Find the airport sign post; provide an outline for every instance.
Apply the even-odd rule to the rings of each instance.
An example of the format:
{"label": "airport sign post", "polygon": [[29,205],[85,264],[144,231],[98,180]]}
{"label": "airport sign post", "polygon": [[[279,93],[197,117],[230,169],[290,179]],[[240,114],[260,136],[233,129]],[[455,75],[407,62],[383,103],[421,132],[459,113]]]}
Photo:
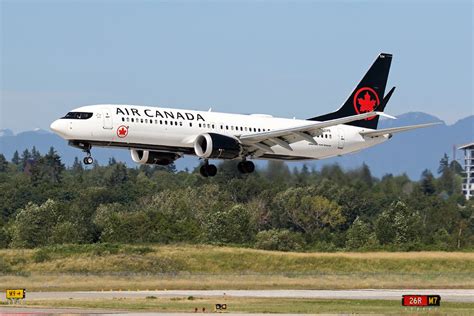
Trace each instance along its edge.
{"label": "airport sign post", "polygon": [[402,298],[402,305],[408,307],[435,307],[433,306],[439,307],[440,305],[441,299],[440,295],[403,295]]}
{"label": "airport sign post", "polygon": [[16,303],[20,300],[24,300],[26,297],[26,290],[24,289],[7,289],[6,292],[6,298],[9,303]]}

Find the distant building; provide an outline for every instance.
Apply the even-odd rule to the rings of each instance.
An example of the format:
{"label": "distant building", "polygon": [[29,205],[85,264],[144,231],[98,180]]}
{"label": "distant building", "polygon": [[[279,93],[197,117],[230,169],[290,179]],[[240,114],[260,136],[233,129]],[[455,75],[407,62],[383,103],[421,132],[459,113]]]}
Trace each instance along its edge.
{"label": "distant building", "polygon": [[464,176],[462,185],[462,189],[463,193],[468,200],[474,196],[474,142],[459,147],[460,150],[464,150]]}

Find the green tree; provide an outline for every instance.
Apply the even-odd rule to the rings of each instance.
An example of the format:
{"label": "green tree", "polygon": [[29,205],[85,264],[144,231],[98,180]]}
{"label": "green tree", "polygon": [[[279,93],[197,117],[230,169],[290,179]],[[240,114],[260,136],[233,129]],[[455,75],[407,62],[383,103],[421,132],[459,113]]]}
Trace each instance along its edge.
{"label": "green tree", "polygon": [[283,209],[290,223],[310,236],[315,234],[324,227],[331,227],[333,228],[345,221],[341,207],[337,204],[324,197],[316,195],[312,195],[308,189],[297,188],[290,188],[274,197],[278,208]]}
{"label": "green tree", "polygon": [[401,201],[396,201],[391,204],[388,210],[383,211],[379,216],[376,222],[375,232],[378,240],[381,244],[388,244],[392,243],[397,245],[401,245],[409,243],[415,243],[419,241],[421,236],[421,229],[422,225],[421,218],[418,212],[413,210]]}
{"label": "green tree", "polygon": [[3,154],[0,153],[0,172],[4,172],[8,170],[8,162]]}
{"label": "green tree", "polygon": [[38,161],[41,157],[41,155],[39,151],[37,150],[35,146],[33,146],[31,153],[31,157],[34,161]]}
{"label": "green tree", "polygon": [[462,175],[464,170],[463,169],[463,168],[459,162],[455,160],[453,160],[452,162],[451,160],[450,166],[449,166],[452,171],[457,175]]}
{"label": "green tree", "polygon": [[436,192],[433,174],[427,169],[426,169],[422,172],[421,183],[421,189],[423,193],[427,195],[431,195],[435,193]]}
{"label": "green tree", "polygon": [[15,151],[12,158],[11,162],[16,165],[19,165],[20,163],[20,158],[19,154],[17,150],[15,150]]}
{"label": "green tree", "polygon": [[74,161],[72,167],[72,171],[77,174],[78,174],[82,173],[84,169],[81,161],[79,160],[77,156],[74,159]]}
{"label": "green tree", "polygon": [[213,242],[232,243],[240,244],[249,242],[255,237],[256,231],[256,225],[251,214],[246,207],[237,204],[226,210],[216,212],[209,214],[206,225],[206,230],[208,234],[209,241]]}
{"label": "green tree", "polygon": [[127,182],[128,178],[128,171],[124,163],[116,163],[111,165],[110,164],[110,168],[108,168],[105,174],[105,179],[107,186],[111,187],[118,186],[122,185]]}
{"label": "green tree", "polygon": [[290,171],[288,167],[285,163],[285,162],[278,160],[269,160],[267,164],[266,171],[265,170],[266,175],[270,181],[276,181],[280,182],[283,181],[289,177],[290,177]]}
{"label": "green tree", "polygon": [[20,160],[21,170],[25,170],[25,168],[28,162],[32,157],[31,154],[28,149],[25,149],[22,154]]}
{"label": "green tree", "polygon": [[449,168],[449,158],[447,154],[445,152],[444,155],[440,160],[439,166],[438,169],[438,174],[441,174],[445,172],[445,170]]}
{"label": "green tree", "polygon": [[357,249],[362,248],[367,245],[371,236],[370,226],[362,220],[358,217],[357,217],[347,232],[347,236],[346,247],[350,249]]}
{"label": "green tree", "polygon": [[57,202],[53,200],[47,200],[46,202],[40,205],[29,203],[22,209],[18,213],[11,228],[12,245],[15,247],[19,247],[32,248],[49,244],[52,231],[57,222],[57,218],[60,212]]}
{"label": "green tree", "polygon": [[263,231],[259,232],[256,236],[256,240],[255,247],[261,249],[267,250],[288,251],[299,251],[303,250],[305,246],[305,242],[303,236],[299,233],[293,232],[286,229],[273,229],[271,230]]}

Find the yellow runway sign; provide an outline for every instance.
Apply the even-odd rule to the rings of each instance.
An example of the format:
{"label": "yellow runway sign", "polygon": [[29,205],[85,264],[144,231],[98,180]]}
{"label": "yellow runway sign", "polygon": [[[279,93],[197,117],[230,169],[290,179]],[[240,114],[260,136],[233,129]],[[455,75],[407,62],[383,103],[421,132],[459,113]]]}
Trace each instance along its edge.
{"label": "yellow runway sign", "polygon": [[8,289],[10,290],[6,290],[6,298],[9,299],[24,299],[25,297],[26,292],[25,289]]}

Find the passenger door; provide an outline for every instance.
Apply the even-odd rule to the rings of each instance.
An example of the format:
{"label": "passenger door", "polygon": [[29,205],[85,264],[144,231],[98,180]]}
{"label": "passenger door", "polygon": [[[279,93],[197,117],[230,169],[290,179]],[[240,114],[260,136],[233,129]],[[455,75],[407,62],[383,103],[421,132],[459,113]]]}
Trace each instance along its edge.
{"label": "passenger door", "polygon": [[112,115],[110,109],[104,109],[103,112],[103,128],[106,129],[112,129],[113,127]]}
{"label": "passenger door", "polygon": [[339,127],[338,129],[337,127],[338,135],[338,149],[343,149],[344,147],[345,138],[343,129]]}

